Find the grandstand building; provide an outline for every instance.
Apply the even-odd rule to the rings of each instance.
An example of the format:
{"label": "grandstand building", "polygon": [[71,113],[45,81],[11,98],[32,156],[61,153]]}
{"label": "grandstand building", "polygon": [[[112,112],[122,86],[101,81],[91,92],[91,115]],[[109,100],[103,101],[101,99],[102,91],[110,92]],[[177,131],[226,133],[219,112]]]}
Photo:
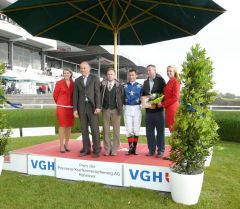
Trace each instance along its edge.
{"label": "grandstand building", "polygon": [[[48,39],[44,38],[34,37],[5,15],[0,13],[0,63],[5,64],[5,72],[2,76],[5,85],[6,93],[13,94],[35,94],[39,93],[39,88],[44,84],[49,87],[49,93],[52,91],[57,80],[61,79],[63,69],[67,67],[73,70],[75,78],[80,76],[79,69],[79,63],[84,60],[88,61],[92,67],[92,73],[97,74],[101,79],[106,75],[106,70],[109,66],[113,66],[113,55],[100,46],[85,46]],[[145,69],[142,67],[138,67],[131,61],[125,57],[119,56],[119,79],[126,82],[128,69],[135,67],[140,70],[140,78],[145,78]],[[16,0],[0,0],[0,10],[14,2]]]}

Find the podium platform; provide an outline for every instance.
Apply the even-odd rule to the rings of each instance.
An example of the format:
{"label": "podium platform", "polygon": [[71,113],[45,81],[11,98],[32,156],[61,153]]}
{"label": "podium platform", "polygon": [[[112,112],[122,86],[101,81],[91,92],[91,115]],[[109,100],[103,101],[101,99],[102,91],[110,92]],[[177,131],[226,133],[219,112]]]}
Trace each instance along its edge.
{"label": "podium platform", "polygon": [[[137,149],[138,155],[125,155],[128,150],[128,144],[121,144],[116,156],[104,156],[103,147],[99,158],[93,158],[93,154],[81,157],[79,152],[82,146],[82,141],[78,140],[70,140],[69,145],[72,151],[64,153],[59,153],[59,141],[57,140],[45,143],[36,145],[29,147],[16,150],[10,152],[9,156],[6,157],[3,168],[5,170],[14,171],[31,175],[43,175],[52,176],[58,178],[71,180],[96,182],[110,185],[130,187],[130,186],[170,192],[169,177],[171,162],[155,156],[144,156],[148,151],[147,144],[138,144]],[[170,147],[166,145],[164,156],[168,156],[170,151]]]}

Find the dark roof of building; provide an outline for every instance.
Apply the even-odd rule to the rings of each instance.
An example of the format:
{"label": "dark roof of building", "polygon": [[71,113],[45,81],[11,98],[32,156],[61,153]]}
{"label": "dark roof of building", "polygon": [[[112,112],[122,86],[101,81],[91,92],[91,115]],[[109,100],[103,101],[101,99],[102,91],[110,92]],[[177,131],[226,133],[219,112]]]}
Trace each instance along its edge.
{"label": "dark roof of building", "polygon": [[[104,67],[113,66],[114,55],[111,54],[101,46],[87,46],[76,44],[67,43],[69,44],[79,48],[83,50],[84,51],[74,52],[67,52],[51,51],[47,51],[47,55],[72,62],[77,63],[79,63],[83,61],[90,61],[91,66],[95,68],[98,68],[98,60],[100,57],[101,65]],[[119,58],[119,66],[120,68],[127,67],[132,67],[136,66],[135,63],[128,59],[122,56],[118,56]]]}
{"label": "dark roof of building", "polygon": [[[102,74],[103,78],[106,74],[108,66],[109,67],[113,67],[114,65],[114,55],[109,53],[109,52],[102,47],[100,46],[88,46],[76,44],[67,43],[66,46],[66,50],[69,45],[76,47],[80,51],[75,52],[68,50],[64,51],[64,52],[60,50],[56,51],[48,51],[47,54],[49,56],[54,57],[75,63],[80,63],[83,61],[88,61],[92,68],[95,69],[99,69],[99,59],[100,61],[101,76]],[[146,71],[145,67],[140,66],[136,66],[136,64],[130,60],[122,56],[118,56],[119,62],[118,60],[119,66],[119,79],[124,80],[128,79],[127,78],[127,74],[129,69],[133,68],[137,70],[138,76],[138,78],[146,78]],[[63,50],[65,46],[63,42],[62,41],[59,45]],[[93,73],[97,73],[97,71],[95,72]]]}

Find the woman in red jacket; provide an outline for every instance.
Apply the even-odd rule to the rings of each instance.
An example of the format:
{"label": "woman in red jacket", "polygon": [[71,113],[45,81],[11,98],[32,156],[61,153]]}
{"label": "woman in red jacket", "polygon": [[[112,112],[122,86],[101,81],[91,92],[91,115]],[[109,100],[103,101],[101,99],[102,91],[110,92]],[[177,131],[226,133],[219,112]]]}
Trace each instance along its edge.
{"label": "woman in red jacket", "polygon": [[168,127],[171,133],[173,130],[173,126],[175,121],[175,117],[177,110],[179,106],[180,88],[180,81],[179,76],[175,67],[170,65],[170,66],[167,67],[167,74],[169,78],[169,80],[167,84],[164,88],[164,101],[159,105],[165,108],[165,112],[166,122]]}
{"label": "woman in red jacket", "polygon": [[53,95],[54,100],[57,106],[56,114],[59,125],[59,133],[60,147],[60,151],[61,153],[65,153],[65,151],[70,151],[68,144],[71,133],[71,128],[72,128],[74,124],[73,107],[73,93],[74,83],[72,79],[72,72],[70,69],[66,68],[63,72],[63,76],[64,78],[56,83]]}

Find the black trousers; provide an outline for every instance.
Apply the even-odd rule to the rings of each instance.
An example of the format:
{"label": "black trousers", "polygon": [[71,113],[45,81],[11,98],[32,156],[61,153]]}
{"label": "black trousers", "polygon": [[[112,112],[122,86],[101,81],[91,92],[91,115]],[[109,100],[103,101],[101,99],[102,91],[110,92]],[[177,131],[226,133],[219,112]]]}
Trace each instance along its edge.
{"label": "black trousers", "polygon": [[[157,147],[157,151],[160,152],[164,152],[165,150],[165,120],[164,113],[163,111],[160,111],[156,112],[150,112],[152,113],[146,112],[145,120],[146,124],[146,133],[148,145],[149,152],[155,152]],[[157,134],[155,135],[155,129]]]}
{"label": "black trousers", "polygon": [[93,113],[95,111],[90,103],[85,103],[85,107],[82,107],[80,111],[79,112],[81,126],[82,138],[84,152],[87,152],[91,150],[91,144],[89,136],[90,133],[89,132],[88,126],[90,126],[91,134],[92,135],[93,151],[95,153],[99,153],[100,151],[100,141],[99,126],[98,115]]}

